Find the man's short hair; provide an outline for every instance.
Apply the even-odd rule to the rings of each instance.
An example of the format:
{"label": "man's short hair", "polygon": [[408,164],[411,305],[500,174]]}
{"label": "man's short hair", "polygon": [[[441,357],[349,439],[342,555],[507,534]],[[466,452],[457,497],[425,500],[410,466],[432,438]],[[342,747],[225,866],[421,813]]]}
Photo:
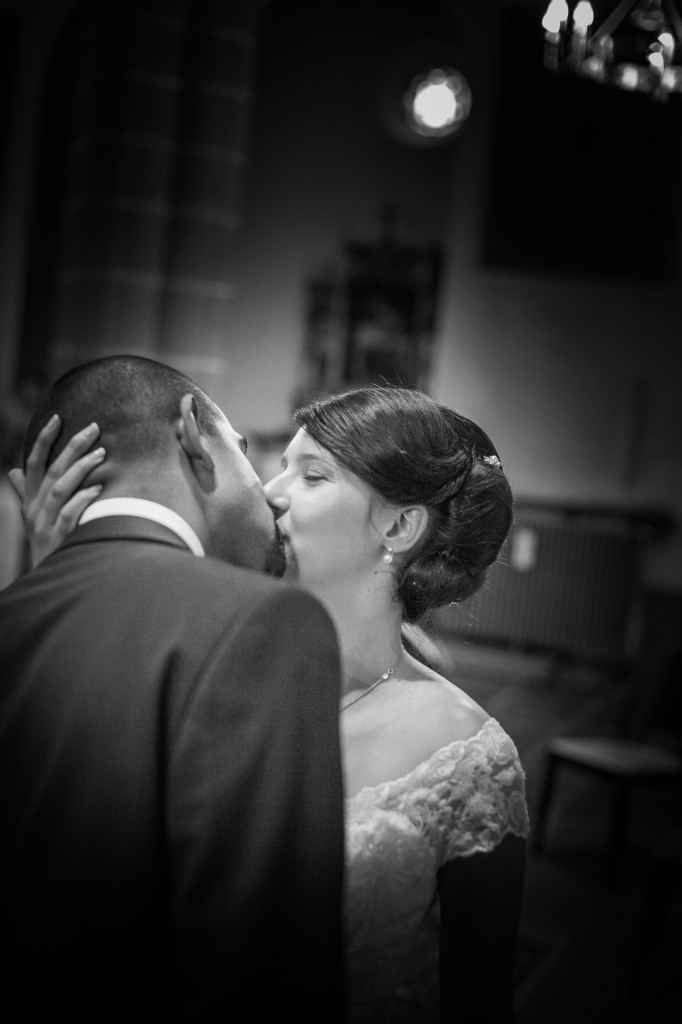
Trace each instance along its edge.
{"label": "man's short hair", "polygon": [[202,431],[210,436],[216,436],[220,410],[198,385],[178,370],[154,360],[134,355],[111,355],[77,366],[66,373],[51,386],[30,420],[24,443],[24,466],[39,432],[56,412],[61,418],[62,430],[50,454],[51,463],[74,434],[94,421],[100,426],[99,442],[112,449],[125,462],[141,461],[161,455],[168,447],[169,429],[180,415],[180,399],[189,392],[195,397],[197,420]]}

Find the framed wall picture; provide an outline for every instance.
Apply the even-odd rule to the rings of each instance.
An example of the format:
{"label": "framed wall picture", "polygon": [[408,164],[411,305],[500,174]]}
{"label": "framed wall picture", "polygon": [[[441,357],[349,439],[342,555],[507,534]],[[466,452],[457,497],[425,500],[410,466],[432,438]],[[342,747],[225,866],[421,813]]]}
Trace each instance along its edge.
{"label": "framed wall picture", "polygon": [[443,254],[437,246],[423,247],[397,243],[391,231],[385,230],[375,243],[349,242],[331,271],[314,278],[307,283],[301,383],[294,398],[296,406],[315,394],[339,392],[373,383],[425,387],[428,376]]}

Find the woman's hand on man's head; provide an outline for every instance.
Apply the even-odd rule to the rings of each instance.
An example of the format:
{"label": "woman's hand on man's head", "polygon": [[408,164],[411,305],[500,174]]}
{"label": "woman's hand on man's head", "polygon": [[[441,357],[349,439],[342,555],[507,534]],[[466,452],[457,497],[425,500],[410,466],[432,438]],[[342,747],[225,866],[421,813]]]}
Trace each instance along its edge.
{"label": "woman's hand on man's head", "polygon": [[94,423],[75,434],[48,467],[50,453],[61,429],[61,420],[55,415],[39,432],[26,463],[26,469],[14,468],[8,474],[10,481],[21,501],[22,513],[34,566],[55,550],[75,527],[84,511],[101,492],[101,484],[80,489],[86,477],[105,457],[104,448],[91,448],[99,435],[99,427]]}

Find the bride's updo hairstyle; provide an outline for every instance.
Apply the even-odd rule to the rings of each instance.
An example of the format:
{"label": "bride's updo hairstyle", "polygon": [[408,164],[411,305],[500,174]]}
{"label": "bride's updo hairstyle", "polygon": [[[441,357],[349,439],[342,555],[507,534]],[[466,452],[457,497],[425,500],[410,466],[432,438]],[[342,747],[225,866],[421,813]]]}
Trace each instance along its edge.
{"label": "bride's updo hairstyle", "polygon": [[421,391],[403,388],[371,386],[312,401],[294,414],[294,422],[391,505],[419,504],[429,510],[429,527],[423,541],[397,572],[397,588],[405,623],[417,623],[431,609],[467,599],[479,589],[491,564],[495,561],[512,523],[512,495],[494,446],[483,430],[466,417],[432,400]]}

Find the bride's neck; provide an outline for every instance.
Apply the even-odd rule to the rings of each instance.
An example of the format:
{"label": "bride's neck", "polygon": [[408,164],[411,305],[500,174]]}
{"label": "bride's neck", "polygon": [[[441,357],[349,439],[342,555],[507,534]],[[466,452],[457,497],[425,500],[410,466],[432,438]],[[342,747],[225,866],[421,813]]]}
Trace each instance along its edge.
{"label": "bride's neck", "polygon": [[401,611],[399,605],[387,596],[383,599],[375,594],[365,601],[359,594],[352,599],[346,594],[325,592],[317,595],[325,605],[335,624],[341,651],[344,680],[344,692],[360,687],[368,686],[389,669],[394,668],[402,655],[401,632]]}

